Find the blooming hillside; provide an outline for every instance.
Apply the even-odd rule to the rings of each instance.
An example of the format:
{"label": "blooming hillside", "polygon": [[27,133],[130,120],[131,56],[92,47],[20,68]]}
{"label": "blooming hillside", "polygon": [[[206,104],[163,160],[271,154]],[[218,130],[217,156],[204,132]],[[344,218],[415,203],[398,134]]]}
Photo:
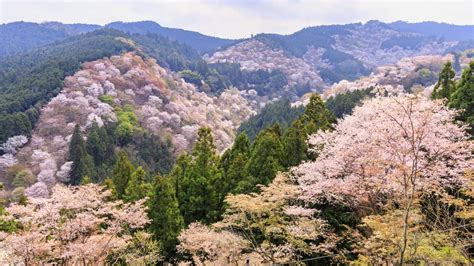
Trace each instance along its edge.
{"label": "blooming hillside", "polygon": [[95,120],[100,127],[106,122],[116,122],[120,125],[124,109],[132,113],[131,120],[137,119],[133,131],[145,131],[172,139],[176,153],[189,149],[192,145],[198,128],[205,125],[213,129],[218,149],[222,150],[232,143],[236,129],[243,120],[253,113],[252,109],[244,98],[235,90],[226,90],[218,96],[212,97],[195,89],[194,85],[189,84],[158,65],[151,59],[146,60],[133,53],[127,53],[120,56],[115,56],[83,64],[82,70],[65,79],[63,91],[44,107],[30,143],[16,154],[16,162],[21,162],[22,167],[29,168],[38,181],[26,191],[27,195],[45,196],[45,189],[66,178],[72,163],[66,162],[69,143],[76,124],[80,125],[81,131],[86,132]]}

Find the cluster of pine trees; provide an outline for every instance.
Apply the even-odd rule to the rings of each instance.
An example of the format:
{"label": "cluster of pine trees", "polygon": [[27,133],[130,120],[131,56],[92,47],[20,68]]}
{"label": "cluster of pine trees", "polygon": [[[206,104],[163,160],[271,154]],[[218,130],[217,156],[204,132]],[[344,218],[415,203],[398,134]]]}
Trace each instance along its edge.
{"label": "cluster of pine trees", "polygon": [[471,61],[468,67],[463,70],[461,78],[457,83],[455,80],[455,75],[456,75],[451,62],[447,62],[440,73],[438,81],[434,88],[432,95],[432,99],[445,99],[447,106],[460,110],[457,119],[466,123],[470,127],[469,132],[474,137],[474,78],[473,74],[474,70],[474,61]]}
{"label": "cluster of pine trees", "polygon": [[120,124],[116,123],[111,123],[100,127],[94,122],[89,130],[86,142],[78,124],[76,126],[70,144],[68,161],[72,162],[69,180],[68,183],[74,185],[82,184],[90,182],[99,183],[103,182],[108,177],[115,176],[122,171],[119,169],[125,164],[131,164],[129,160],[129,153],[131,155],[133,163],[137,165],[141,165],[143,173],[148,176],[158,173],[164,174],[169,172],[174,162],[174,158],[172,150],[172,142],[168,139],[162,139],[158,136],[141,131],[134,132],[125,141],[120,132]]}

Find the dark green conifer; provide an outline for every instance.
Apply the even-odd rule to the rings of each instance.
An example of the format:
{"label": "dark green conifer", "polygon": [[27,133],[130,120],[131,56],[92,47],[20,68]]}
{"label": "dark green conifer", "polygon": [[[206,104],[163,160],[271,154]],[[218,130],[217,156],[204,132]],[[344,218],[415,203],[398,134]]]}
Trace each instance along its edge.
{"label": "dark green conifer", "polygon": [[69,148],[69,156],[68,160],[73,162],[72,167],[70,174],[70,178],[69,183],[73,185],[78,185],[81,183],[83,176],[90,176],[94,173],[94,168],[93,161],[90,155],[87,153],[85,143],[81,134],[79,125],[76,125],[71,140]]}
{"label": "dark green conifer", "polygon": [[452,65],[450,61],[448,61],[444,66],[441,72],[440,72],[438,81],[435,86],[431,96],[434,99],[450,99],[451,94],[455,91],[456,87],[456,85],[454,79],[455,75],[455,71],[453,70]]}

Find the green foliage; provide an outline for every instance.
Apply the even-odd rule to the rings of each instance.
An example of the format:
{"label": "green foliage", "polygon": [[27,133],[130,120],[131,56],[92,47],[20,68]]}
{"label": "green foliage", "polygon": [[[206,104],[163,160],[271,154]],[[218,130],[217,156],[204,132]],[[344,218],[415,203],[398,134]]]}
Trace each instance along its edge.
{"label": "green foliage", "polygon": [[155,237],[161,244],[161,250],[163,255],[168,257],[175,253],[175,248],[180,230],[184,228],[184,222],[179,209],[178,201],[175,194],[174,186],[172,183],[172,179],[163,177],[159,175],[155,177],[155,184],[153,188],[152,196],[149,202],[149,216],[152,220],[150,225],[150,229],[153,233]]}
{"label": "green foliage", "polygon": [[[6,218],[7,214],[8,214],[5,209],[5,202],[3,198],[0,198],[0,232],[5,232],[9,233],[15,231],[18,225],[11,219]],[[0,192],[4,190],[5,189],[4,185],[1,181],[0,184]]]}
{"label": "green foliage", "polygon": [[0,60],[0,114],[0,126],[3,130],[0,135],[0,142],[4,142],[8,137],[21,134],[30,135],[31,129],[38,118],[38,112],[42,105],[57,94],[62,89],[62,82],[65,77],[72,74],[78,70],[82,62],[94,60],[132,50],[130,46],[115,38],[125,34],[112,30],[100,30],[95,32],[72,37],[43,47],[34,49],[25,53],[5,57]]}
{"label": "green foliage", "polygon": [[458,119],[466,123],[470,126],[469,133],[474,137],[474,78],[473,74],[474,70],[474,61],[471,61],[469,65],[463,72],[461,79],[458,84],[457,88],[451,96],[449,103],[449,107],[455,108],[461,110],[457,118]]}
{"label": "green foliage", "polygon": [[174,159],[172,143],[170,139],[168,138],[164,140],[158,136],[144,132],[141,134],[136,134],[133,139],[134,150],[136,150],[136,156],[135,160],[141,165],[147,166],[148,170],[154,173],[166,174],[170,172],[171,168],[173,167]]}
{"label": "green foliage", "polygon": [[339,81],[343,79],[351,80],[370,73],[370,70],[365,68],[363,64],[351,55],[334,49],[333,46],[335,43],[333,35],[345,35],[350,34],[350,30],[354,25],[332,25],[328,26],[309,27],[289,35],[265,34],[259,34],[254,37],[259,40],[271,47],[281,49],[290,56],[302,57],[306,53],[309,46],[321,47],[326,50],[323,55],[323,59],[328,60],[334,66],[330,69],[328,68],[320,70],[320,74],[324,81],[331,83]]}
{"label": "green foliage", "polygon": [[145,174],[146,174],[142,167],[138,167],[133,173],[128,183],[124,193],[123,198],[127,201],[133,202],[144,198],[149,195],[152,189],[151,188],[151,184],[145,181]]}
{"label": "green foliage", "polygon": [[439,77],[438,81],[435,86],[431,96],[434,99],[449,99],[451,95],[454,91],[456,89],[456,85],[454,80],[455,74],[454,70],[452,69],[452,65],[450,61],[444,65],[444,66],[439,75]]}
{"label": "green foliage", "polygon": [[341,118],[345,115],[350,115],[355,106],[360,105],[363,100],[375,96],[372,92],[373,88],[371,87],[366,89],[350,91],[332,96],[326,100],[325,105],[337,118]]}
{"label": "green foliage", "polygon": [[251,117],[246,121],[241,124],[238,130],[238,133],[245,132],[250,140],[254,140],[259,132],[268,127],[276,123],[278,123],[284,130],[290,126],[294,120],[304,113],[304,106],[296,107],[292,107],[289,100],[281,100],[276,102],[267,104],[258,114]]}
{"label": "green foliage", "polygon": [[219,160],[210,128],[203,127],[199,129],[198,137],[190,159],[183,156],[179,158],[177,164],[173,170],[171,175],[176,182],[178,199],[181,213],[186,224],[196,221],[207,223],[215,221],[220,213],[221,174],[219,167]]}
{"label": "green foliage", "polygon": [[90,129],[86,144],[86,148],[89,155],[91,155],[93,159],[96,166],[99,166],[104,163],[107,159],[111,157],[113,153],[112,141],[109,136],[105,127],[99,127],[97,123],[94,121]]}
{"label": "green foliage", "polygon": [[307,159],[307,154],[308,146],[306,141],[308,136],[305,131],[304,125],[301,119],[298,119],[289,127],[284,136],[283,143],[283,157],[282,155],[283,165],[287,168],[297,165],[306,159]]}
{"label": "green foliage", "polygon": [[191,83],[199,87],[201,85],[203,78],[199,73],[189,70],[184,70],[179,72],[180,75],[186,82]]}
{"label": "green foliage", "polygon": [[250,155],[251,144],[250,141],[245,133],[240,133],[237,137],[231,149],[226,150],[222,156],[220,160],[220,167],[222,170],[223,176],[222,185],[223,183],[222,192],[222,196],[224,196],[231,192],[236,188],[238,183],[242,181],[246,176],[243,170],[248,162]]}
{"label": "green foliage", "polygon": [[80,127],[76,124],[70,143],[69,150],[69,158],[68,160],[73,162],[72,167],[70,174],[70,178],[69,183],[73,185],[77,185],[81,183],[83,176],[91,176],[94,172],[94,166],[92,158],[87,152],[84,140],[80,131]]}
{"label": "green foliage", "polygon": [[35,182],[35,177],[31,171],[24,169],[26,170],[21,170],[16,174],[14,180],[13,178],[12,185],[13,185],[18,188],[19,187],[27,187],[31,185]]}
{"label": "green foliage", "polygon": [[[20,112],[9,114],[5,113],[0,113],[0,125],[2,129],[0,132],[0,143],[5,142],[9,137],[19,135],[31,136],[32,125],[28,116],[27,113]],[[34,111],[31,111],[29,113],[33,115]],[[0,94],[0,102],[2,96]],[[33,119],[37,119],[35,116]],[[31,110],[36,110],[34,109],[28,109]]]}
{"label": "green foliage", "polygon": [[98,97],[101,102],[106,103],[112,106],[116,105],[115,104],[114,99],[114,97],[110,95],[101,95]]}
{"label": "green foliage", "polygon": [[124,198],[125,191],[134,171],[134,167],[130,162],[127,153],[124,151],[120,151],[118,154],[118,159],[114,167],[113,175],[112,180],[116,194],[116,196],[120,199]]}
{"label": "green foliage", "polygon": [[309,135],[314,133],[318,130],[327,130],[332,128],[332,124],[335,122],[335,118],[331,112],[327,109],[321,97],[317,94],[313,94],[310,98],[309,102],[305,109],[303,116],[301,117],[302,121],[305,125],[305,132]]}
{"label": "green foliage", "polygon": [[91,179],[90,177],[86,175],[86,176],[83,177],[81,181],[80,185],[86,185],[91,183]]}
{"label": "green foliage", "polygon": [[257,184],[268,185],[273,179],[278,171],[284,171],[282,154],[283,148],[280,137],[281,132],[279,128],[277,125],[261,132],[257,137],[252,147],[249,159],[244,169],[246,177],[238,183],[236,188],[234,190],[235,193],[241,193],[256,192],[258,189]]}
{"label": "green foliage", "polygon": [[132,139],[133,134],[135,130],[139,125],[138,123],[138,119],[135,114],[132,107],[126,104],[123,108],[116,108],[116,115],[118,120],[117,125],[115,129],[115,135],[118,141],[122,146],[128,144]]}

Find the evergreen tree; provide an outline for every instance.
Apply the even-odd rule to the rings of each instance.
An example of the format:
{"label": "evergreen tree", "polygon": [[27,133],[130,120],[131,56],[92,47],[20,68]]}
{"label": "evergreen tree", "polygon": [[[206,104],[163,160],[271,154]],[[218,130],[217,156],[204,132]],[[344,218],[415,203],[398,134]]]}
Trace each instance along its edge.
{"label": "evergreen tree", "polygon": [[299,119],[295,120],[291,126],[289,127],[284,136],[282,141],[283,145],[283,165],[287,168],[298,165],[303,161],[311,157],[308,153],[307,137],[319,130],[328,130],[332,128],[332,123],[335,123],[335,118],[331,111],[328,109],[318,94],[314,94],[310,97],[310,101],[306,107],[304,114]]}
{"label": "evergreen tree", "polygon": [[303,124],[305,125],[305,131],[307,135],[313,134],[318,130],[322,129],[323,130],[327,130],[332,128],[332,123],[336,122],[333,114],[327,109],[319,94],[313,94],[310,98],[310,100],[301,119]]}
{"label": "evergreen tree", "polygon": [[116,194],[119,199],[122,199],[123,197],[129,181],[131,178],[133,171],[134,173],[134,168],[130,161],[129,161],[127,153],[124,151],[120,151],[118,155],[118,159],[114,167],[113,175],[112,180],[115,188]]}
{"label": "evergreen tree", "polygon": [[79,125],[76,124],[70,143],[69,150],[69,158],[68,160],[73,162],[71,171],[70,175],[70,179],[69,183],[73,185],[77,185],[81,183],[82,178],[85,176],[91,176],[94,170],[93,166],[93,162],[91,157],[86,151],[85,143],[81,134]]}
{"label": "evergreen tree", "polygon": [[218,165],[219,160],[210,128],[204,127],[199,129],[197,141],[192,153],[192,160],[188,170],[179,184],[180,189],[179,196],[180,209],[186,225],[194,221],[199,221],[209,223],[216,220],[219,213],[221,183],[221,174]]}
{"label": "evergreen tree", "polygon": [[126,201],[128,201],[132,202],[143,198],[147,196],[151,190],[151,186],[145,179],[145,172],[142,167],[138,167],[133,173],[130,180],[129,181],[125,190],[125,193],[123,197]]}
{"label": "evergreen tree", "polygon": [[465,122],[470,126],[469,133],[474,137],[474,78],[473,74],[474,70],[474,61],[471,61],[469,65],[463,72],[461,79],[455,92],[451,96],[449,106],[461,110],[457,118],[458,119]]}
{"label": "evergreen tree", "polygon": [[220,162],[220,167],[223,172],[223,182],[222,201],[224,196],[231,191],[236,187],[237,183],[244,179],[246,176],[243,170],[249,158],[250,154],[250,141],[245,133],[240,133],[237,137],[231,149],[226,150],[226,151],[222,156]]}
{"label": "evergreen tree", "polygon": [[249,160],[246,165],[245,170],[246,178],[238,183],[238,184],[234,191],[236,193],[242,193],[255,192],[257,188],[256,185],[259,184],[268,185],[273,179],[278,171],[283,170],[282,161],[282,150],[283,148],[280,140],[279,131],[279,127],[274,126],[259,133],[253,145]]}
{"label": "evergreen tree", "polygon": [[189,169],[190,163],[192,159],[190,155],[186,153],[184,153],[179,156],[178,157],[174,166],[172,170],[169,175],[170,178],[174,184],[174,185],[176,196],[179,200],[181,197],[180,192],[182,188],[182,181],[184,180],[187,173]]}
{"label": "evergreen tree", "polygon": [[97,123],[94,121],[90,129],[86,144],[87,152],[93,157],[95,165],[98,166],[105,162],[108,157],[108,149],[110,142],[107,132],[104,127],[99,127]]}
{"label": "evergreen tree", "polygon": [[307,139],[308,135],[306,134],[304,126],[301,119],[297,119],[299,120],[294,121],[291,127],[287,131],[283,139],[283,165],[287,168],[300,164],[303,160],[307,159],[307,149],[308,151]]}
{"label": "evergreen tree", "polygon": [[181,229],[184,227],[183,218],[180,213],[178,203],[171,179],[158,176],[155,179],[154,192],[149,203],[149,216],[152,221],[150,225],[150,228],[156,238],[161,244],[163,256],[170,257],[175,251],[175,247],[177,243],[177,237]]}
{"label": "evergreen tree", "polygon": [[455,90],[456,88],[454,79],[455,75],[455,71],[453,70],[452,65],[450,61],[448,61],[444,66],[441,72],[440,72],[438,81],[435,86],[431,96],[434,99],[449,99],[451,95]]}

